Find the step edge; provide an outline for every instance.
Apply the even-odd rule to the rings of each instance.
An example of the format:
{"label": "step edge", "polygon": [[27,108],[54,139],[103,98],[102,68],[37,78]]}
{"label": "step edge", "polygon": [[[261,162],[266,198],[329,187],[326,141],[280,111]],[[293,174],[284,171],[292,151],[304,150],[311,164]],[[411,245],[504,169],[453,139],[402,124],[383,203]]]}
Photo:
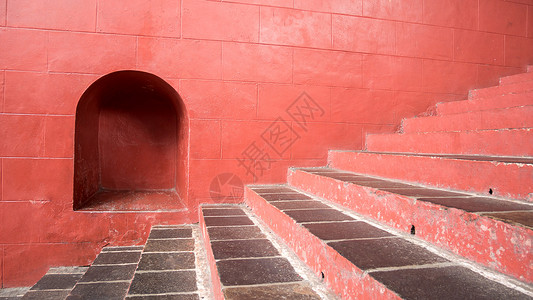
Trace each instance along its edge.
{"label": "step edge", "polygon": [[415,135],[439,134],[458,133],[470,133],[474,132],[478,133],[489,132],[500,132],[505,133],[515,131],[525,131],[530,132],[533,128],[533,127],[524,127],[522,128],[512,128],[490,129],[481,129],[467,130],[455,131],[451,130],[449,131],[430,131],[422,132],[416,131],[418,132],[386,133],[367,133],[366,137],[387,136],[393,136],[400,135],[398,136]]}
{"label": "step edge", "polygon": [[477,113],[480,112],[488,112],[497,110],[512,109],[522,108],[530,106],[533,106],[533,104],[529,104],[527,105],[520,105],[508,106],[492,108],[484,109],[468,109],[463,111],[455,112],[448,112],[442,113],[437,110],[437,115],[434,116],[438,117],[451,116],[463,114]]}
{"label": "step edge", "polygon": [[[484,98],[486,96],[481,96],[476,93],[481,92],[485,92],[489,93],[497,90],[503,87],[504,88],[514,88],[517,86],[524,84],[524,82],[518,82],[514,83],[511,83],[503,85],[495,85],[487,87],[469,90],[468,95],[468,99],[472,99],[471,100]],[[533,81],[524,81],[529,84],[531,83],[532,85],[531,87],[527,86],[528,87],[518,89],[519,93],[521,93],[533,91]],[[497,95],[493,95],[496,96],[514,94],[517,92],[515,91],[511,92],[508,92]]]}
{"label": "step edge", "polygon": [[[455,154],[429,153],[396,152],[379,152],[359,150],[336,150],[332,149],[327,151],[333,155],[336,153],[345,154],[354,153],[352,154],[375,155],[400,156],[403,157],[414,157],[446,160],[459,161],[486,162],[501,163],[511,165],[533,165],[533,161],[533,157],[523,156],[501,156],[477,155],[467,154],[469,155]],[[504,160],[521,159],[525,159],[532,160],[531,162],[516,162],[506,161]],[[480,157],[487,158],[485,157],[493,158],[492,160],[482,159],[475,159]],[[465,158],[460,158],[459,156],[463,157]]]}
{"label": "step edge", "polygon": [[[458,100],[446,101],[441,101],[435,104],[435,105],[440,106],[444,105],[445,106],[451,105],[459,103],[464,103],[481,102],[489,100],[494,100],[498,98],[512,96],[510,97],[525,94],[533,93],[533,90],[525,90],[527,91],[522,91],[514,93],[510,93],[499,95],[495,95],[487,97],[472,98],[468,98],[466,97],[462,99]],[[491,86],[493,87],[489,87],[489,88],[496,87],[498,86]]]}
{"label": "step edge", "polygon": [[491,108],[493,109],[481,110],[468,111],[457,113],[453,113],[440,115],[424,116],[408,118],[402,120],[416,120],[421,121],[429,119],[433,119],[444,118],[454,117],[458,115],[466,115],[486,113],[504,113],[510,111],[516,111],[520,112],[523,110],[529,110],[533,108],[533,103],[528,105],[521,105],[509,107]]}
{"label": "step edge", "polygon": [[[533,104],[526,104],[512,105],[514,104],[497,105],[493,108],[485,109],[470,108],[467,106],[472,105],[482,106],[485,104],[482,102],[488,102],[497,101],[497,98],[506,97],[512,97],[512,95],[521,95],[519,94],[506,94],[508,95],[503,95],[491,97],[475,99],[468,99],[456,101],[440,102],[436,104],[436,110],[437,116],[451,115],[470,112],[484,111],[493,109],[510,108],[531,105]],[[459,107],[454,109],[459,111],[457,112],[453,111],[454,106]],[[533,94],[533,90],[532,92],[523,93],[526,94]],[[452,112],[446,111],[451,109]],[[513,99],[506,101],[513,101]]]}
{"label": "step edge", "polygon": [[[478,193],[486,193],[490,189],[494,189],[494,194],[509,198],[518,199],[533,202],[533,195],[530,188],[531,179],[533,175],[533,165],[530,160],[526,161],[521,157],[518,163],[512,160],[506,161],[502,159],[491,161],[485,159],[468,157],[468,159],[461,159],[455,155],[449,158],[440,156],[422,156],[421,154],[411,155],[403,153],[396,154],[384,153],[375,154],[371,153],[341,153],[329,152],[328,157],[328,166],[362,173],[375,174],[397,179],[405,179],[415,182],[420,182],[432,186],[469,191],[474,191]],[[458,174],[464,172],[466,169],[468,176],[458,180],[454,177],[447,176],[446,174]],[[403,171],[397,168],[391,169],[386,167],[392,164],[397,167],[402,165]],[[491,176],[481,177],[479,171]],[[375,165],[380,165],[384,169],[376,169]],[[518,184],[517,180],[522,180],[522,184]],[[431,168],[426,171],[422,168]],[[366,165],[360,164],[366,161]],[[413,164],[417,165],[416,169]]]}
{"label": "step edge", "polygon": [[[496,200],[506,201],[519,204],[525,204],[531,206],[531,210],[533,210],[533,203],[518,199],[508,198],[490,195],[475,193],[467,191],[450,189],[426,185],[416,182],[405,181],[369,174],[363,174],[341,169],[329,168],[328,169],[346,173],[374,178],[378,180],[383,180],[392,181],[398,183],[413,185],[419,188],[437,190],[449,192],[465,194],[464,198],[476,197],[490,198]],[[290,168],[290,170],[295,171],[303,172],[320,177],[338,181],[344,184],[352,184],[364,188],[391,194],[401,197],[412,199],[426,203],[432,203],[427,201],[419,200],[416,198],[426,198],[424,197],[406,196],[383,190],[376,188],[359,185],[356,183],[352,183],[341,179],[337,179],[320,174],[316,174],[296,168]],[[443,208],[459,210],[466,213],[475,214],[461,209],[446,206],[433,203],[433,205],[437,205]],[[529,227],[522,225],[519,227],[530,228],[533,232],[533,227]],[[295,188],[301,192],[298,188],[291,186],[291,188]]]}
{"label": "step edge", "polygon": [[527,77],[524,75],[528,75],[533,77],[530,73],[518,73],[520,74],[511,75],[503,77],[500,77],[498,86],[505,86],[517,83],[532,82],[533,82],[533,79],[529,78],[525,79],[522,79],[522,77]]}

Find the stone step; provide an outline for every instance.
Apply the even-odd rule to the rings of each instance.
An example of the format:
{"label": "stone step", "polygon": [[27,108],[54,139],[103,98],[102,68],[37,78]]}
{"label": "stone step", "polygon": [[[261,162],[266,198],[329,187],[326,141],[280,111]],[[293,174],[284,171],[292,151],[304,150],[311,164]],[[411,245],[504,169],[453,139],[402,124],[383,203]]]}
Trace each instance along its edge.
{"label": "stone step", "polygon": [[202,250],[199,244],[199,226],[184,225],[182,226],[157,226],[153,227],[143,251],[126,299],[148,299],[152,298],[175,299],[201,299],[209,298],[209,292],[205,286],[205,273],[196,262],[205,262]]}
{"label": "stone step", "polygon": [[244,207],[237,205],[210,205],[200,207],[200,223],[207,248],[208,258],[214,290],[215,299],[336,299],[323,286],[315,276],[308,271],[282,244],[267,234],[259,223],[252,216],[248,215]]}
{"label": "stone step", "polygon": [[197,266],[197,262],[205,264],[205,254],[202,249],[199,229],[197,225],[173,225],[169,226],[154,226],[151,230],[145,246],[130,246],[104,247],[93,263],[79,279],[66,299],[145,299],[149,298],[210,299],[210,293],[206,285],[206,271]]}
{"label": "stone step", "polygon": [[0,288],[0,300],[19,300],[28,292],[31,287],[17,287],[13,288]]}
{"label": "stone step", "polygon": [[531,81],[533,81],[533,72],[526,72],[528,73],[524,73],[508,76],[507,76],[500,78],[500,85],[511,84],[522,82]]}
{"label": "stone step", "polygon": [[525,82],[520,82],[509,84],[495,86],[486,88],[470,90],[468,97],[469,99],[473,99],[488,98],[502,95],[511,94],[522,93],[530,91],[533,91],[533,81],[523,81]]}
{"label": "stone step", "polygon": [[402,120],[402,128],[404,133],[427,132],[441,132],[479,130],[488,130],[530,128],[533,127],[533,106],[525,106],[490,110],[438,116],[411,118]]}
{"label": "stone step", "polygon": [[407,233],[416,232],[416,236],[454,253],[481,264],[529,283],[533,282],[533,271],[531,267],[531,245],[533,241],[533,204],[490,197],[482,197],[478,195],[438,189],[398,181],[333,169],[291,169],[288,176],[288,181],[291,186],[338,204],[397,229]]}
{"label": "stone step", "polygon": [[[342,299],[526,299],[533,295],[530,287],[500,274],[492,273],[490,278],[482,274],[482,268],[473,264],[466,264],[455,256],[432,246],[418,239],[418,230],[425,231],[424,227],[417,230],[409,228],[416,236],[402,233],[351,212],[323,199],[287,186],[247,186],[245,190],[245,202],[260,218],[293,249],[300,258],[305,261]],[[338,196],[339,202],[343,184],[342,183],[323,193]],[[311,185],[306,185],[311,190],[322,187],[325,182],[318,179]],[[360,199],[345,197],[341,202],[358,203]],[[330,169],[324,171],[341,174]],[[365,200],[363,205],[370,205]]]}
{"label": "stone step", "polygon": [[88,267],[55,267],[49,269],[47,273],[28,291],[24,295],[21,299],[49,300],[66,299],[69,294],[77,283],[87,271]]}
{"label": "stone step", "polygon": [[524,200],[533,201],[533,157],[510,157],[467,155],[428,154],[406,153],[374,152],[350,151],[329,151],[328,160],[330,167],[354,172],[394,179],[407,181],[440,188],[459,190],[487,195]]}
{"label": "stone step", "polygon": [[78,281],[66,299],[123,299],[126,295],[130,286],[133,276],[140,259],[143,247],[141,246],[127,246],[123,247],[104,247],[92,264]]}
{"label": "stone step", "polygon": [[438,115],[445,115],[462,113],[497,109],[517,107],[530,105],[533,105],[533,91],[528,92],[517,93],[479,99],[475,99],[438,103],[436,106],[436,111]]}
{"label": "stone step", "polygon": [[528,128],[526,129],[475,130],[473,131],[449,132],[411,133],[403,134],[371,134],[366,136],[366,151],[373,152],[391,152],[414,153],[453,154],[489,155],[512,156],[533,156],[533,147],[531,147],[531,141],[533,141],[533,130]]}

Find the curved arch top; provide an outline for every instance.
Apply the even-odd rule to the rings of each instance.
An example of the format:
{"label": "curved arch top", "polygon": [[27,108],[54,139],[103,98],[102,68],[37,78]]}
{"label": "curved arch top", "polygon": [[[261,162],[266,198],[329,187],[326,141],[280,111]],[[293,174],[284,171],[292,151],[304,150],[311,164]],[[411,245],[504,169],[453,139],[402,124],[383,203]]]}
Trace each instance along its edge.
{"label": "curved arch top", "polygon": [[97,210],[135,210],[165,211],[185,208],[182,203],[186,203],[188,176],[188,119],[185,106],[178,94],[167,82],[153,74],[139,71],[118,71],[99,78],[87,89],[79,100],[76,112],[74,173],[74,209]]}

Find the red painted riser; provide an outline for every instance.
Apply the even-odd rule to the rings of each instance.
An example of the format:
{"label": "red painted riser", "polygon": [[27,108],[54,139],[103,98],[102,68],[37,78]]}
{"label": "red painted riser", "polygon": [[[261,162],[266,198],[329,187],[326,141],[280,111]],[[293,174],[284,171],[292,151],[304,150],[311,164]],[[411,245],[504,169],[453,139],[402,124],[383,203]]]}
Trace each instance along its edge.
{"label": "red painted riser", "polygon": [[497,86],[469,91],[469,99],[473,99],[486,98],[508,94],[512,94],[524,92],[529,91],[533,91],[533,81],[525,81],[527,82],[522,82],[511,84]]}
{"label": "red painted riser", "polygon": [[441,206],[386,192],[342,182],[334,179],[296,170],[290,170],[288,177],[289,184],[300,189],[344,206],[359,213],[370,217],[402,231],[409,232],[411,225],[415,225],[417,236],[422,238],[438,246],[503,273],[508,274],[528,283],[533,282],[533,269],[530,268],[533,255],[530,248],[533,241],[533,231],[522,227],[512,225],[452,208],[445,209]]}
{"label": "red painted riser", "polygon": [[533,106],[524,106],[504,109],[498,109],[487,111],[482,111],[459,114],[416,118],[404,119],[402,123],[403,133],[424,132],[451,131],[482,130],[509,128],[529,128],[533,127]]}
{"label": "red painted riser", "polygon": [[533,131],[530,129],[517,129],[515,130],[498,130],[476,131],[452,132],[415,133],[405,134],[379,134],[367,135],[366,142],[366,150],[380,152],[399,152],[422,153],[461,154],[477,154],[511,156],[533,156]]}
{"label": "red painted riser", "polygon": [[504,85],[518,83],[522,82],[533,81],[533,72],[528,72],[530,73],[515,74],[517,75],[508,76],[500,78],[500,85]]}
{"label": "red painted riser", "polygon": [[199,224],[202,231],[202,236],[206,250],[207,254],[207,258],[209,266],[211,278],[211,285],[215,300],[223,300],[225,299],[222,291],[222,287],[219,276],[218,271],[212,249],[210,245],[210,239],[205,222],[202,209],[199,209]]}
{"label": "red painted riser", "polygon": [[336,251],[278,209],[274,207],[253,191],[246,187],[245,190],[245,202],[259,218],[260,218],[280,237],[284,240],[287,244],[298,256],[302,260],[319,276],[324,272],[324,279],[328,286],[338,295],[343,299],[401,299],[400,297],[367,274],[364,273]]}
{"label": "red painted riser", "polygon": [[464,160],[436,157],[427,157],[411,155],[365,153],[366,152],[330,151],[328,157],[329,167],[354,172],[414,182],[431,186],[485,194],[492,188],[495,196],[508,198],[533,200],[533,165]]}
{"label": "red painted riser", "polygon": [[448,102],[438,103],[436,109],[438,115],[444,115],[461,113],[487,110],[513,107],[529,105],[533,105],[533,92],[523,92],[525,93],[509,94],[487,98]]}

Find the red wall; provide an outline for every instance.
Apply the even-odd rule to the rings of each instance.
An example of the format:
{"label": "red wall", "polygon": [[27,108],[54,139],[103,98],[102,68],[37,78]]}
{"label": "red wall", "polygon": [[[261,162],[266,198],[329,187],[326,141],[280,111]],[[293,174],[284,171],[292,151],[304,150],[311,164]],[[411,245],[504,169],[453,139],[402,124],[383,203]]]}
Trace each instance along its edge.
{"label": "red wall", "polygon": [[[95,0],[0,0],[0,271],[0,281],[4,287],[33,284],[46,270],[47,266],[88,263],[103,244],[140,243],[146,238],[146,223],[194,221],[198,202],[234,201],[235,190],[214,181],[220,173],[234,173],[243,182],[283,182],[288,165],[315,166],[324,164],[328,149],[362,149],[366,132],[394,132],[401,118],[421,114],[436,102],[462,99],[470,88],[488,86],[496,83],[499,76],[520,72],[533,61],[533,0],[471,0],[236,0],[232,1],[176,0],[131,0],[126,2]],[[100,77],[118,70],[140,70],[159,76],[174,87],[184,101],[190,124],[190,136],[183,135],[177,164],[188,171],[189,178],[176,178],[181,190],[189,190],[183,200],[191,212],[192,220],[185,215],[160,217],[138,214],[83,214],[72,212],[73,190],[74,123],[77,103],[85,90]],[[248,173],[245,155],[261,159]],[[190,138],[189,158],[185,153]]]}
{"label": "red wall", "polygon": [[142,91],[132,90],[133,94],[122,93],[109,102],[101,112],[100,125],[99,131],[101,132],[98,143],[101,150],[101,184],[103,188],[112,190],[143,189],[171,189],[175,187],[175,175],[177,146],[176,141],[177,119],[172,104],[155,98],[150,94],[145,95]]}

